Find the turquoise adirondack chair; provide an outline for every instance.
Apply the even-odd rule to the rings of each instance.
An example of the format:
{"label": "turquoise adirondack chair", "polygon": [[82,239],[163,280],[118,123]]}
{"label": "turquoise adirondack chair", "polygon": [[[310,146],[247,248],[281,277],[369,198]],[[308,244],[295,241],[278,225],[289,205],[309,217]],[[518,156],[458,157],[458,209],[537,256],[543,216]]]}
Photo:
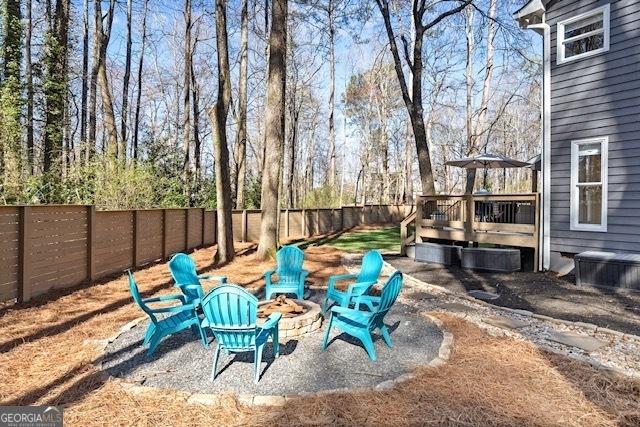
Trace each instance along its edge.
{"label": "turquoise adirondack chair", "polygon": [[[265,298],[270,300],[273,294],[295,294],[298,299],[303,299],[304,295],[304,284],[309,272],[303,268],[304,254],[302,250],[295,246],[288,245],[281,248],[276,254],[277,268],[264,273],[265,283]],[[275,283],[272,280],[272,276],[277,273],[278,279]]]}
{"label": "turquoise adirondack chair", "polygon": [[204,293],[200,281],[219,281],[220,284],[225,284],[227,280],[226,276],[203,275],[198,275],[195,262],[190,256],[184,253],[176,253],[167,264],[176,286],[180,288],[186,299],[186,303],[191,303],[196,300],[202,300]]}
{"label": "turquoise adirondack chair", "polygon": [[215,288],[204,298],[201,305],[205,316],[203,326],[211,329],[216,338],[218,344],[214,355],[212,370],[210,380],[214,380],[217,374],[217,365],[220,353],[254,351],[254,380],[257,385],[259,379],[263,348],[270,337],[272,339],[275,357],[279,356],[278,323],[281,317],[281,313],[272,313],[262,326],[257,326],[257,311],[258,299],[246,290],[236,285],[225,284]]}
{"label": "turquoise adirondack chair", "polygon": [[[344,274],[331,276],[329,279],[327,292],[323,304],[323,312],[327,311],[330,299],[334,301],[340,306],[347,307],[356,302],[356,298],[367,294],[372,287],[376,284],[383,266],[383,259],[380,253],[374,249],[365,254],[362,261],[360,272],[357,274]],[[336,282],[344,280],[352,280],[355,282],[350,285],[346,291],[341,291],[335,288]]]}
{"label": "turquoise adirondack chair", "polygon": [[[136,283],[132,273],[128,270],[128,277],[130,290],[133,298],[136,303],[149,317],[151,322],[148,327],[144,337],[143,344],[148,346],[147,354],[151,356],[163,338],[188,328],[191,328],[195,335],[199,334],[201,340],[204,346],[208,348],[208,344],[203,330],[201,326],[201,322],[196,312],[194,303],[186,303],[184,295],[166,295],[158,297],[148,298],[143,299],[140,294]],[[150,307],[148,304],[168,301],[178,301],[181,305],[165,306],[154,308]],[[159,319],[157,315],[167,313],[171,315]]]}
{"label": "turquoise adirondack chair", "polygon": [[327,348],[330,331],[334,326],[346,333],[360,340],[363,344],[371,360],[376,361],[377,358],[372,337],[372,332],[379,329],[385,342],[389,347],[394,347],[387,327],[384,322],[384,318],[387,313],[396,300],[400,292],[403,282],[402,274],[396,271],[388,280],[382,290],[379,303],[375,306],[373,311],[362,311],[345,307],[335,306],[331,308],[331,315],[329,323],[326,329],[323,344],[323,350]]}

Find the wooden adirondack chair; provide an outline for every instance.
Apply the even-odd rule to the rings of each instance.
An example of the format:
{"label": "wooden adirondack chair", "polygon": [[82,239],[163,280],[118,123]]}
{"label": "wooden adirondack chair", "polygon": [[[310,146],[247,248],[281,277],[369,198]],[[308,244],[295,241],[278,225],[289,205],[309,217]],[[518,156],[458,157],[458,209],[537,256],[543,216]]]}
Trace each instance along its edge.
{"label": "wooden adirondack chair", "polygon": [[198,275],[195,262],[190,256],[184,253],[176,253],[167,264],[176,286],[180,288],[186,299],[186,303],[191,303],[196,299],[200,300],[205,297],[200,281],[210,281],[215,280],[223,284],[227,282],[226,276],[202,275]]}
{"label": "wooden adirondack chair", "polygon": [[[203,330],[201,326],[201,322],[196,312],[195,303],[186,303],[185,295],[166,295],[158,297],[148,298],[143,299],[140,294],[136,283],[132,273],[128,271],[129,286],[133,298],[136,303],[149,317],[151,321],[144,336],[143,345],[149,345],[147,355],[151,356],[163,338],[183,330],[189,328],[201,339],[204,346],[208,348],[208,344]],[[154,308],[150,307],[149,304],[159,302],[165,302],[168,301],[179,301],[181,305],[165,306]],[[169,316],[158,319],[157,314],[169,313]]]}
{"label": "wooden adirondack chair", "polygon": [[363,344],[371,360],[376,361],[377,359],[372,337],[372,332],[379,329],[385,342],[389,347],[393,347],[390,335],[387,327],[384,322],[384,318],[387,313],[396,300],[400,292],[403,282],[402,274],[397,271],[387,281],[381,293],[379,304],[376,305],[373,311],[362,311],[345,307],[335,306],[331,308],[331,315],[329,323],[326,329],[323,344],[323,350],[327,348],[330,332],[332,327],[337,327],[344,332],[360,340]]}
{"label": "wooden adirondack chair", "polygon": [[[303,269],[304,255],[303,251],[297,247],[289,245],[290,246],[283,246],[276,254],[277,268],[264,273],[265,283],[265,299],[271,299],[273,294],[295,294],[298,299],[304,299],[304,285],[306,278],[309,274],[307,270]],[[277,273],[278,279],[275,283],[272,280],[272,276]]]}
{"label": "wooden adirondack chair", "polygon": [[[323,305],[323,312],[327,311],[330,299],[334,301],[340,306],[348,308],[351,304],[355,304],[357,298],[368,293],[371,288],[376,284],[383,266],[383,259],[380,253],[374,249],[365,254],[362,261],[360,272],[357,274],[346,274],[330,276],[327,291]],[[355,282],[350,285],[346,291],[341,291],[335,288],[336,282],[344,280],[352,280]]]}
{"label": "wooden adirondack chair", "polygon": [[202,307],[205,317],[203,326],[211,329],[217,340],[217,346],[214,356],[210,380],[214,380],[217,374],[217,367],[220,351],[231,352],[243,352],[254,351],[254,380],[257,384],[259,380],[263,348],[270,337],[273,343],[275,357],[279,356],[278,323],[281,317],[281,313],[272,313],[262,327],[256,325],[258,299],[253,295],[244,289],[235,285],[226,284],[215,288],[202,300]]}

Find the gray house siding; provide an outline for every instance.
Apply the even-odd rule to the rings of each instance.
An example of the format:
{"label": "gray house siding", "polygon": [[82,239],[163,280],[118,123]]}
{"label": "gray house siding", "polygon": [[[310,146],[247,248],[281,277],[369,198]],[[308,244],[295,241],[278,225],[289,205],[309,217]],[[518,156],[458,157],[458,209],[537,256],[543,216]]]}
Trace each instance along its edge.
{"label": "gray house siding", "polygon": [[[603,1],[583,0],[569,1],[557,0],[547,4],[546,21],[551,27],[551,200],[550,244],[552,253],[577,253],[587,250],[602,250],[640,253],[640,0]],[[571,141],[597,137],[608,137],[608,232],[570,231]],[[604,53],[558,65],[556,60],[557,34],[557,22],[610,3],[610,50]]]}

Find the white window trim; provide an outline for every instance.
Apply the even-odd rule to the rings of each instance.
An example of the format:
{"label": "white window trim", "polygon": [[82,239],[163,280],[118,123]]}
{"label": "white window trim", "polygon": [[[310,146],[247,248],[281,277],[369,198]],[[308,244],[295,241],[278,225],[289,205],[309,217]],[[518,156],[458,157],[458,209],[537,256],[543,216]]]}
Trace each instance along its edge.
{"label": "white window trim", "polygon": [[[557,24],[557,64],[559,65],[568,62],[600,54],[609,50],[610,46],[610,4],[605,5],[562,21]],[[595,50],[583,53],[567,58],[565,56],[565,42],[585,37],[601,32],[598,30],[565,40],[565,26],[572,23],[603,12],[603,27],[602,31],[604,36],[604,43],[603,47]]]}
{"label": "white window trim", "polygon": [[[571,189],[570,212],[570,230],[581,231],[607,232],[608,183],[608,137],[602,137],[571,141]],[[578,164],[579,146],[586,144],[593,144],[597,143],[601,145],[601,178],[602,192],[601,215],[602,224],[579,224],[579,203],[578,180]]]}

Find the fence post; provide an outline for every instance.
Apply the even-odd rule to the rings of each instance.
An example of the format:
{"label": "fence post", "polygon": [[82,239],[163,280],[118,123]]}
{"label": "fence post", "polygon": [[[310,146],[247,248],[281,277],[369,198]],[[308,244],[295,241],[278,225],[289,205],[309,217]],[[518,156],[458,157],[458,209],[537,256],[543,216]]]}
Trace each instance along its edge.
{"label": "fence post", "polygon": [[162,212],[162,225],[162,258],[163,260],[167,258],[168,254],[167,245],[167,209],[163,209]]}
{"label": "fence post", "polygon": [[241,226],[241,236],[242,242],[247,242],[248,238],[248,214],[246,209],[242,209]]}
{"label": "fence post", "polygon": [[25,302],[30,300],[32,294],[29,270],[30,261],[31,241],[30,235],[31,231],[31,206],[20,206],[19,217],[19,257],[18,261],[19,265],[18,276],[18,302]]}
{"label": "fence post", "polygon": [[345,227],[344,226],[344,206],[341,206],[340,209],[340,227],[339,231],[343,231]]}
{"label": "fence post", "polygon": [[302,217],[301,219],[302,233],[301,233],[303,237],[308,237],[307,233],[306,220],[306,210],[304,209],[302,209]]}
{"label": "fence post", "polygon": [[184,211],[185,219],[185,231],[184,242],[185,252],[188,252],[189,248],[189,208],[187,208],[182,211]]}
{"label": "fence post", "polygon": [[133,260],[132,265],[134,268],[138,266],[138,257],[139,235],[139,215],[138,210],[133,210],[133,252],[132,256]]}
{"label": "fence post", "polygon": [[285,212],[285,238],[287,238],[288,239],[290,235],[289,226],[289,209],[286,209]]}
{"label": "fence post", "polygon": [[320,233],[320,220],[319,209],[316,209],[315,222],[315,234],[319,235]]}
{"label": "fence post", "polygon": [[205,226],[206,222],[205,218],[206,214],[206,210],[205,208],[201,208],[201,214],[202,212],[201,221],[201,242],[200,246],[203,247],[205,246],[206,237],[205,234]]}
{"label": "fence post", "polygon": [[95,205],[87,206],[87,238],[86,242],[87,248],[87,281],[92,282],[95,278],[95,253],[94,253],[96,222],[96,210]]}

